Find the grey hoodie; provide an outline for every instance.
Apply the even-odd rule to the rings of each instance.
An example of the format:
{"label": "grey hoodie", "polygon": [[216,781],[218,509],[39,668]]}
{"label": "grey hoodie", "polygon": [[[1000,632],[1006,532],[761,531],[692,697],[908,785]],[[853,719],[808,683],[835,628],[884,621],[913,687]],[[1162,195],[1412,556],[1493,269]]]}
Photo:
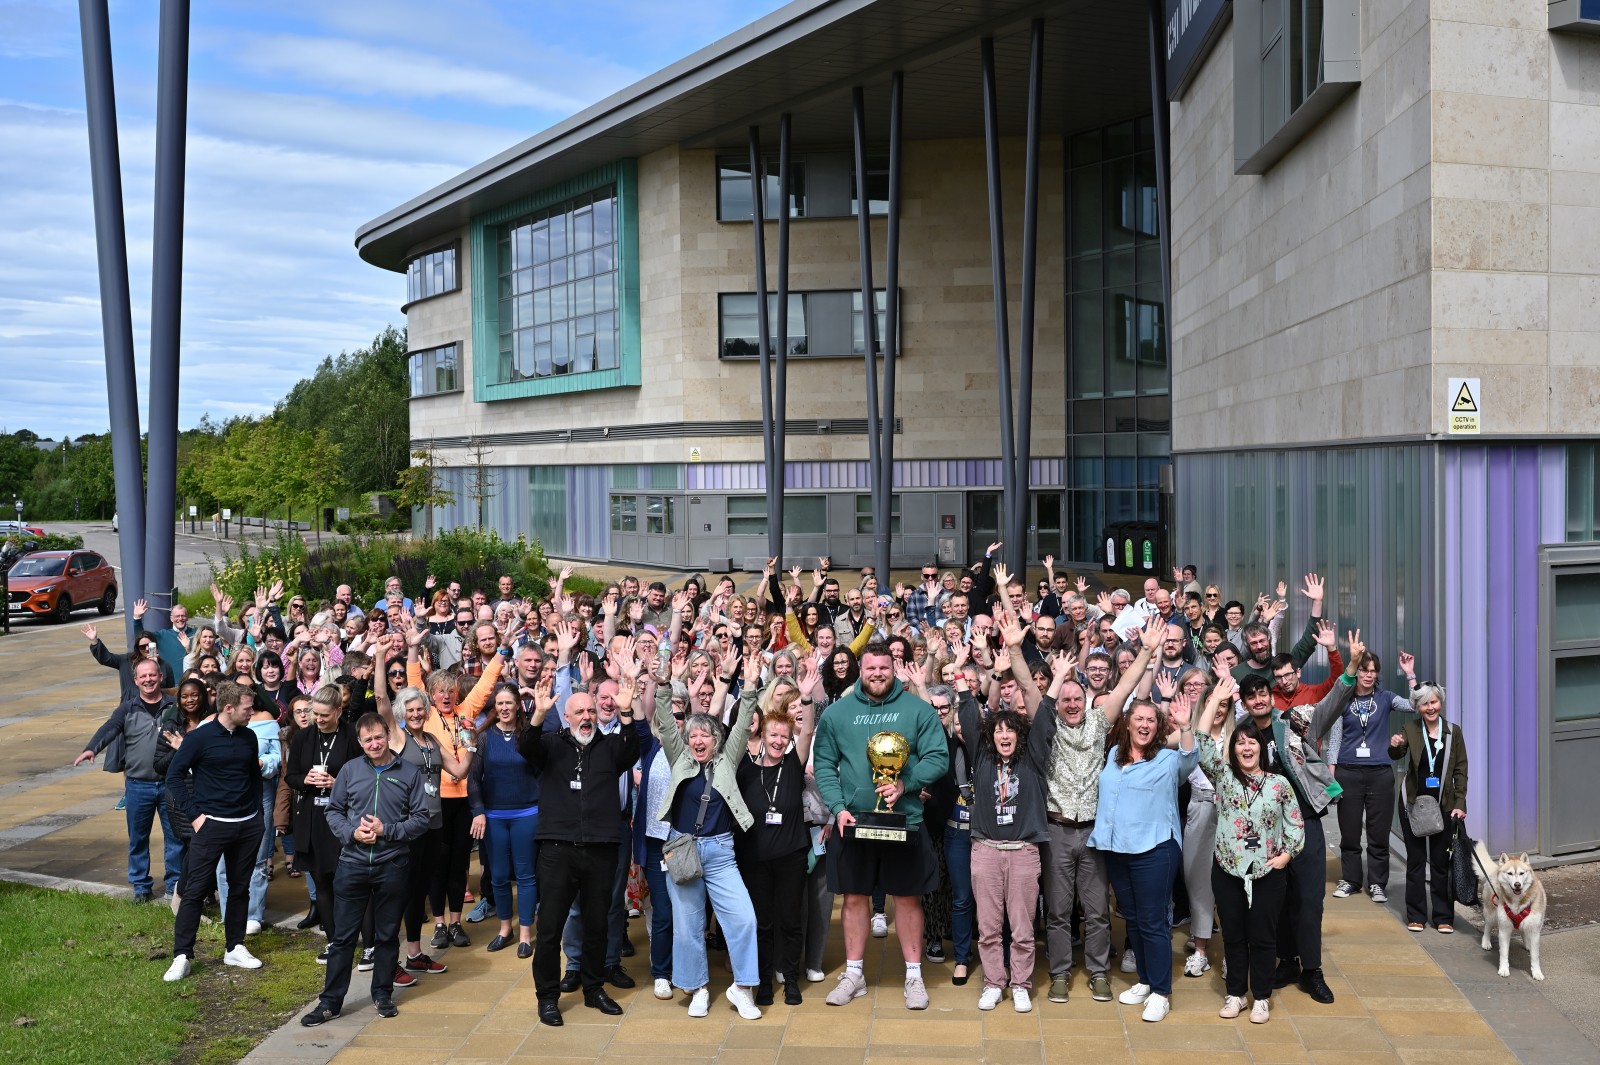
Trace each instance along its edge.
{"label": "grey hoodie", "polygon": [[[367,864],[378,864],[409,853],[409,842],[427,831],[430,817],[425,798],[422,772],[416,765],[394,756],[385,766],[377,767],[365,756],[348,762],[340,769],[331,792],[326,818],[329,828],[343,845],[340,861]],[[366,814],[374,814],[384,825],[383,833],[372,845],[354,841],[354,834]]]}

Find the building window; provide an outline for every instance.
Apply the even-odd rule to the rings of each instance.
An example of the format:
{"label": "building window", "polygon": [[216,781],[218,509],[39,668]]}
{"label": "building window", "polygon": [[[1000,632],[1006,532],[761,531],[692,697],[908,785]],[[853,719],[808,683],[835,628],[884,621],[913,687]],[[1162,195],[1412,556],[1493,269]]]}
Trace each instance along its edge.
{"label": "building window", "polygon": [[637,510],[637,497],[613,495],[610,500],[611,520],[611,528],[613,532],[633,533],[638,531]]}
{"label": "building window", "polygon": [[407,265],[407,304],[430,297],[458,290],[460,286],[457,264],[458,246],[454,244],[416,256]]}
{"label": "building window", "polygon": [[[785,535],[820,535],[827,533],[827,516],[826,497],[821,495],[785,495],[783,524]],[[766,512],[767,500],[765,496],[727,496],[727,530],[729,535],[766,535],[768,529]]]}
{"label": "building window", "polygon": [[[789,217],[794,218],[830,218],[853,217],[857,212],[853,152],[822,152],[790,157]],[[717,204],[718,220],[729,222],[748,222],[752,216],[749,154],[720,156],[716,160],[718,179]],[[868,157],[867,185],[870,214],[887,214],[888,158]],[[779,202],[778,158],[773,154],[762,161],[764,179],[763,192],[764,216],[769,219],[778,218]]]}
{"label": "building window", "polygon": [[[865,354],[860,292],[840,290],[789,294],[788,355],[802,357],[842,357]],[[719,297],[720,354],[723,359],[755,359],[759,351],[757,297],[752,293],[723,293]],[[877,311],[877,351],[881,356],[886,326],[886,289],[875,292]],[[777,327],[777,296],[768,294],[769,335],[775,338]],[[770,353],[777,354],[774,342]]]}
{"label": "building window", "polygon": [[1600,443],[1573,443],[1566,446],[1567,488],[1567,518],[1565,539],[1569,542],[1582,542],[1600,540]]}
{"label": "building window", "polygon": [[1360,0],[1242,0],[1235,4],[1235,157],[1237,173],[1263,174],[1360,81]]}
{"label": "building window", "polygon": [[671,535],[674,530],[673,518],[674,498],[670,496],[646,496],[646,533],[657,535]]}
{"label": "building window", "polygon": [[[872,497],[868,494],[855,496],[856,533],[866,535],[874,533],[872,510]],[[890,499],[890,533],[897,536],[901,531],[901,520],[900,516],[901,496],[895,492]]]}
{"label": "building window", "polygon": [[411,398],[461,391],[459,370],[459,346],[453,343],[433,348],[412,352],[408,355],[411,377],[411,393]]}
{"label": "building window", "polygon": [[495,382],[505,383],[614,369],[619,365],[618,265],[616,224],[617,200],[615,187],[608,187],[503,225],[499,232],[499,357]]}

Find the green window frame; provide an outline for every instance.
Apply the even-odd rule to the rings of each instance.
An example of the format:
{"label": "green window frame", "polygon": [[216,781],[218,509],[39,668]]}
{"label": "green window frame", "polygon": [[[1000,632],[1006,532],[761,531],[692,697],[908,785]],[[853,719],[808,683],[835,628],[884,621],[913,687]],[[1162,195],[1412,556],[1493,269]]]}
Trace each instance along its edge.
{"label": "green window frame", "polygon": [[[636,161],[625,158],[475,217],[471,226],[471,255],[473,274],[473,396],[477,403],[623,387],[637,387],[641,382],[641,336],[639,295],[638,197]],[[501,231],[508,223],[545,213],[609,188],[615,188],[615,279],[614,306],[617,352],[616,365],[608,368],[506,381],[499,380],[501,367],[500,262]]]}

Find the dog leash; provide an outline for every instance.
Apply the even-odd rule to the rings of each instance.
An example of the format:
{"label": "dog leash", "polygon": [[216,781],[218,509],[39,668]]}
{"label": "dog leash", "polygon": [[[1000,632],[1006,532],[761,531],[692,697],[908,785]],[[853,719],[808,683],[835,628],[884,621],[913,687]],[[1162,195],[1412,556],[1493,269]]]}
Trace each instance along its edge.
{"label": "dog leash", "polygon": [[[1518,912],[1512,911],[1508,904],[1499,898],[1491,886],[1490,891],[1491,902],[1497,903],[1512,923],[1514,930],[1519,930],[1522,923],[1531,915],[1532,909],[1531,905]],[[1472,852],[1474,864],[1479,870],[1486,884],[1493,884],[1494,880],[1484,868],[1475,847]]]}

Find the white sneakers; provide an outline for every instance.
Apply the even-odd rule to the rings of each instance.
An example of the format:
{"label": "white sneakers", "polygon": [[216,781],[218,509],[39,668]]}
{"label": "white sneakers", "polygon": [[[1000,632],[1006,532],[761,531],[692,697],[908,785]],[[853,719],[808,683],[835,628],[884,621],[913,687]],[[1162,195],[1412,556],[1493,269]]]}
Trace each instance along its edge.
{"label": "white sneakers", "polygon": [[1270,1019],[1270,1007],[1269,1000],[1257,999],[1252,1008],[1249,1019],[1252,1024],[1266,1024]]}
{"label": "white sneakers", "polygon": [[1197,951],[1186,957],[1183,972],[1186,977],[1201,977],[1212,968],[1205,953]]}
{"label": "white sneakers", "polygon": [[1012,994],[1015,1013],[1026,1013],[1031,1011],[1032,1007],[1029,991],[1025,988],[1017,987],[1012,989]]}
{"label": "white sneakers", "polygon": [[825,978],[825,974],[822,970],[809,968],[805,970],[805,977],[808,982],[813,983],[821,983]]}
{"label": "white sneakers", "polygon": [[262,962],[258,959],[241,943],[226,952],[223,957],[224,964],[231,966],[248,969],[257,969],[262,967]]}
{"label": "white sneakers", "polygon": [[979,1009],[985,1011],[994,1010],[1003,996],[1004,989],[1000,987],[986,986],[981,993],[978,1005]]}
{"label": "white sneakers", "polygon": [[163,977],[165,982],[177,982],[187,977],[191,970],[190,960],[187,955],[177,954]]}
{"label": "white sneakers", "polygon": [[670,1000],[673,996],[672,988],[668,980],[664,978],[657,978],[654,982],[654,995],[657,999],[666,1000]]}
{"label": "white sneakers", "polygon": [[871,933],[874,938],[886,938],[888,934],[888,928],[886,915],[881,913],[874,913],[871,918]]}
{"label": "white sneakers", "polygon": [[867,988],[863,974],[846,968],[840,975],[834,989],[830,991],[825,1000],[828,1005],[841,1006],[848,1004],[851,1000],[867,995]]}
{"label": "white sneakers", "polygon": [[1136,983],[1118,996],[1119,1003],[1131,1005],[1143,1003],[1149,998],[1151,992],[1151,986],[1143,983]]}
{"label": "white sneakers", "polygon": [[1170,1002],[1167,996],[1152,993],[1148,995],[1142,1015],[1143,1021],[1152,1023],[1162,1021],[1170,1012]]}
{"label": "white sneakers", "polygon": [[743,1019],[750,1020],[756,1020],[762,1017],[761,1011],[755,1004],[747,988],[732,983],[726,990],[725,995],[727,1001],[735,1007]]}
{"label": "white sneakers", "polygon": [[688,1010],[688,1016],[700,1018],[707,1017],[709,1010],[709,992],[707,987],[701,987],[693,993]]}
{"label": "white sneakers", "polygon": [[1126,973],[1133,973],[1137,972],[1137,960],[1133,950],[1130,948],[1124,950],[1121,957],[1119,967],[1121,972]]}
{"label": "white sneakers", "polygon": [[253,919],[247,921],[245,932],[246,935],[255,935],[261,932],[263,927],[262,922]]}
{"label": "white sneakers", "polygon": [[1219,1017],[1226,1019],[1233,1019],[1238,1017],[1245,1004],[1244,998],[1237,996],[1227,995],[1219,1012]]}

